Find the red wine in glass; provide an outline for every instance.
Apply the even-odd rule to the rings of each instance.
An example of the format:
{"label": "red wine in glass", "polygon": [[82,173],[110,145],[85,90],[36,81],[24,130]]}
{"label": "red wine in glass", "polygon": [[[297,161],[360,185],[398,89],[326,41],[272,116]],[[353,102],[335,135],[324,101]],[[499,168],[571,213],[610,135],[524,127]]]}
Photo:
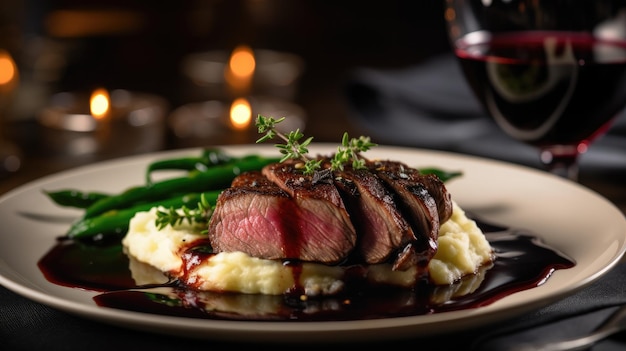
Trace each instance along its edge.
{"label": "red wine in glass", "polygon": [[[562,163],[566,166],[575,165],[578,155],[586,150],[587,145],[609,128],[610,123],[626,103],[626,42],[599,38],[587,32],[536,31],[508,32],[496,34],[482,31],[472,33],[458,39],[455,45],[455,51],[468,82],[478,98],[500,127],[513,138],[538,147],[542,150],[541,159],[552,172]],[[575,180],[577,172],[570,167],[565,170],[573,174],[562,174]]]}

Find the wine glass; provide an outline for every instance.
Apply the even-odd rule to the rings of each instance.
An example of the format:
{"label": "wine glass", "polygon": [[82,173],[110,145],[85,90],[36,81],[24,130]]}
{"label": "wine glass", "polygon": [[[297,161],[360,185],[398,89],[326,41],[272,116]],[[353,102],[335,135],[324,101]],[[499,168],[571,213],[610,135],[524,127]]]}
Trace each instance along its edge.
{"label": "wine glass", "polygon": [[478,99],[500,128],[509,136],[538,148],[542,164],[552,173],[577,181],[579,156],[586,151],[590,143],[609,129],[612,121],[626,103],[626,2],[609,0],[580,1],[562,0],[445,0],[445,18],[451,44],[467,81]]}

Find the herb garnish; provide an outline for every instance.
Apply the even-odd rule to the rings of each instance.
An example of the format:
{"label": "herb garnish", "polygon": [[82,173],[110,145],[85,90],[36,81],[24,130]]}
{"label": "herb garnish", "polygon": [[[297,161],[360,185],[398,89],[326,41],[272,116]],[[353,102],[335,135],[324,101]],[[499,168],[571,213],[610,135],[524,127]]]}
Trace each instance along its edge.
{"label": "herb garnish", "polygon": [[[172,207],[168,209],[158,209],[156,213],[157,217],[156,222],[157,229],[161,230],[168,225],[174,226],[182,224],[186,221],[190,224],[197,223],[207,223],[214,210],[214,206],[207,200],[204,194],[202,194],[198,203],[197,208],[193,209],[183,206],[180,208],[176,209]],[[207,233],[208,229],[203,231],[203,235]]]}
{"label": "herb garnish", "polygon": [[[281,160],[281,163],[289,159],[301,159],[304,163],[304,174],[313,174],[320,169],[322,160],[317,160],[308,156],[308,147],[314,138],[312,136],[300,142],[304,135],[299,129],[290,132],[286,135],[276,129],[276,125],[284,120],[285,117],[277,119],[270,117],[265,117],[259,114],[256,120],[256,125],[260,134],[266,134],[257,140],[258,143],[278,137],[286,143],[275,145],[284,156]],[[331,171],[343,171],[345,164],[351,164],[354,169],[363,169],[367,160],[360,154],[374,147],[378,145],[371,142],[369,137],[361,136],[358,138],[349,138],[347,131],[343,135],[341,144],[331,159]]]}
{"label": "herb garnish", "polygon": [[[331,165],[330,169],[321,170],[322,159],[314,159],[308,156],[308,148],[314,137],[309,137],[303,140],[304,134],[298,129],[291,131],[286,135],[276,129],[276,125],[283,121],[285,117],[280,118],[266,117],[258,115],[256,122],[259,133],[265,135],[258,139],[258,143],[278,137],[283,140],[286,144],[276,144],[276,146],[284,156],[279,161],[283,162],[289,159],[299,159],[304,162],[303,169],[304,174],[311,175],[315,178],[324,178],[321,173],[343,170],[346,164],[350,164],[355,169],[364,169],[367,160],[360,154],[377,145],[371,142],[369,137],[349,138],[348,133],[344,133],[341,144],[330,161]],[[186,221],[190,224],[197,223],[207,223],[215,208],[209,203],[203,195],[196,209],[191,209],[185,206],[177,209],[173,208],[157,210],[156,226],[160,230],[169,225],[174,226],[179,225]],[[207,234],[208,230],[203,230],[203,234]]]}

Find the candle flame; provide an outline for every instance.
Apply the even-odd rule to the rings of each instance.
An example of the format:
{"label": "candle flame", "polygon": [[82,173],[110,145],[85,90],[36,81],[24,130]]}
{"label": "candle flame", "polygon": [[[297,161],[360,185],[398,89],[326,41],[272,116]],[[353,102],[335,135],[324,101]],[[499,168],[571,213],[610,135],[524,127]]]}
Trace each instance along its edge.
{"label": "candle flame", "polygon": [[225,69],[225,78],[229,91],[232,96],[244,96],[248,94],[251,87],[256,64],[254,56],[251,48],[245,45],[239,45],[233,52]]}
{"label": "candle flame", "polygon": [[17,74],[17,67],[10,54],[4,50],[0,50],[0,85],[7,85],[12,82]]}
{"label": "candle flame", "polygon": [[231,56],[229,62],[229,66],[230,70],[234,76],[241,78],[245,78],[250,77],[253,75],[256,65],[255,59],[251,48],[245,45],[241,45],[236,47]]}
{"label": "candle flame", "polygon": [[101,88],[95,90],[92,94],[90,100],[90,111],[92,116],[97,119],[101,119],[105,118],[109,110],[110,106],[110,99],[107,90]]}
{"label": "candle flame", "polygon": [[230,111],[230,122],[233,127],[238,130],[242,130],[246,128],[250,125],[252,118],[252,112],[250,104],[245,98],[239,98],[234,100],[231,106]]}

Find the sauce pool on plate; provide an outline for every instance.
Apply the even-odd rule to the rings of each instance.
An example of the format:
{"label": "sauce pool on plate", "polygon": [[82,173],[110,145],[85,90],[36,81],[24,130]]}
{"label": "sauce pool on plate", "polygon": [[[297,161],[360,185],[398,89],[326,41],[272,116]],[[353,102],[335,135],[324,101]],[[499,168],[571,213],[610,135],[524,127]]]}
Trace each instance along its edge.
{"label": "sauce pool on plate", "polygon": [[376,319],[421,315],[475,308],[488,305],[511,294],[536,287],[545,282],[554,271],[573,267],[575,262],[561,253],[546,245],[533,233],[523,230],[498,226],[476,220],[494,250],[495,258],[492,264],[452,285],[436,286],[423,282],[412,289],[369,285],[357,279],[352,284],[349,273],[346,278],[348,289],[340,295],[327,297],[301,299],[296,295],[258,295],[195,291],[187,289],[163,278],[163,283],[140,285],[136,282],[129,267],[131,263],[119,242],[97,245],[87,245],[72,241],[60,240],[37,264],[48,281],[54,284],[100,292],[94,299],[96,305],[126,310],[173,316],[212,319],[268,321],[334,321]]}

